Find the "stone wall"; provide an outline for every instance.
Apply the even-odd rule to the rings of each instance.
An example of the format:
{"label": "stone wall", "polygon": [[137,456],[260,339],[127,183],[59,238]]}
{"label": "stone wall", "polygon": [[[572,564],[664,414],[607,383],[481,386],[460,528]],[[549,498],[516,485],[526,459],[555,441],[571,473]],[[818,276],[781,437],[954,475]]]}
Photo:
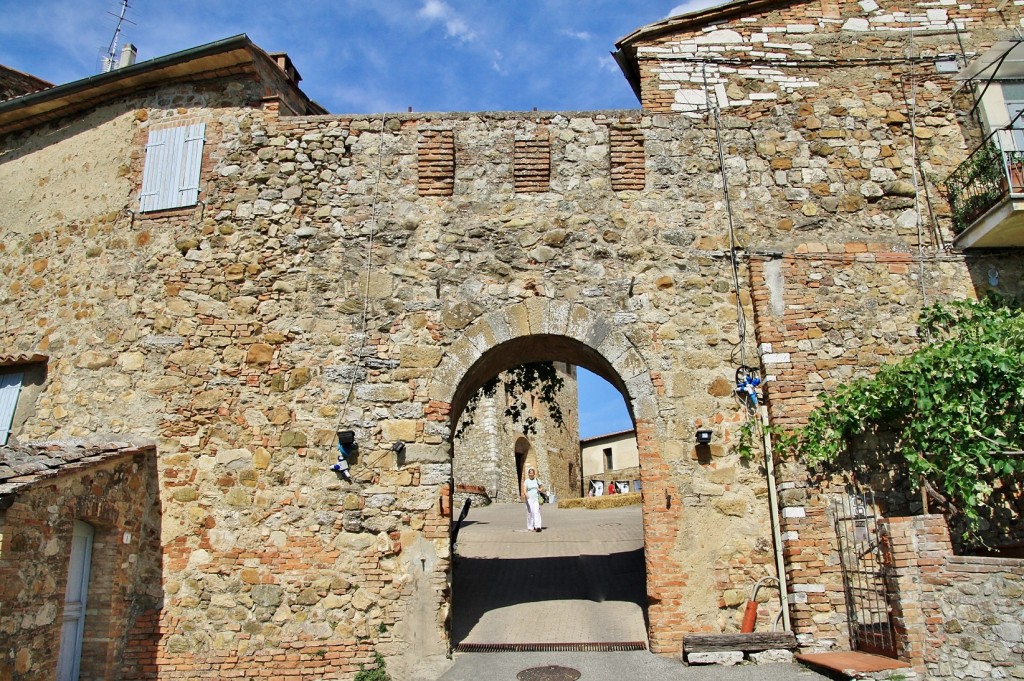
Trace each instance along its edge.
{"label": "stone wall", "polygon": [[[508,399],[504,391],[502,377],[493,397],[482,397],[468,427],[464,429],[460,420],[453,443],[453,475],[456,486],[483,487],[491,501],[516,502],[520,497],[520,482],[516,456],[521,450],[524,455],[523,473],[529,465],[537,468],[538,476],[558,498],[576,498],[580,497],[579,418],[576,391],[575,367],[556,363],[556,370],[564,383],[555,398],[562,415],[562,424],[557,423],[551,416],[546,404],[536,394],[523,396],[529,410],[526,415],[537,419],[532,432],[523,433],[523,423],[513,422],[505,413]],[[460,509],[466,495],[456,492],[455,507]]]}
{"label": "stone wall", "polygon": [[[109,211],[82,221],[21,224],[5,234],[4,270],[14,275],[39,267],[33,286],[8,285],[0,330],[5,348],[47,349],[51,358],[45,390],[18,436],[27,439],[115,430],[159,439],[166,595],[162,611],[147,615],[163,668],[207,667],[239,670],[278,654],[308,679],[321,675],[325,658],[342,672],[370,659],[373,646],[389,657],[391,667],[445,650],[448,517],[439,497],[451,479],[450,420],[458,392],[529,358],[585,365],[613,381],[647,422],[641,459],[651,462],[648,567],[654,649],[672,653],[684,630],[719,628],[719,598],[706,566],[719,557],[718,543],[680,544],[677,538],[705,536],[705,525],[729,542],[727,562],[770,536],[758,471],[737,468],[723,444],[715,448],[716,481],[699,495],[688,491],[706,475],[689,456],[695,419],[734,411],[731,398],[708,393],[714,376],[731,373],[729,359],[713,349],[736,337],[728,263],[719,254],[686,247],[696,239],[661,210],[661,197],[611,189],[607,126],[616,121],[666,140],[692,123],[625,113],[283,118],[271,108],[216,113],[203,176],[205,206],[145,215]],[[453,196],[421,196],[417,176],[420,127],[454,129],[456,157]],[[539,126],[551,132],[550,191],[516,192],[508,159],[518,130]],[[138,185],[146,129],[157,119],[165,124],[195,115],[130,104],[133,147],[130,178]],[[352,486],[329,471],[335,429],[354,429],[360,447]],[[692,149],[687,143],[656,163],[682,164]],[[727,513],[707,504],[708,494],[728,496]],[[399,438],[407,444],[401,456],[390,449]],[[678,515],[684,504],[707,512]]]}
{"label": "stone wall", "polygon": [[73,521],[87,521],[95,530],[83,644],[80,679],[98,680],[117,677],[124,657],[132,657],[135,643],[130,636],[140,612],[159,606],[162,599],[161,584],[159,512],[154,448],[125,445],[75,446],[53,443],[44,447],[0,449],[0,549],[0,602],[3,606],[0,627],[0,678],[22,681],[55,679],[69,569]]}
{"label": "stone wall", "polygon": [[[752,109],[805,98],[834,98],[829,89],[841,84],[844,93],[856,92],[860,95],[885,92],[904,75],[931,77],[935,75],[934,58],[939,55],[962,56],[961,38],[969,49],[983,49],[1001,37],[1008,37],[1017,23],[1017,7],[998,12],[989,2],[957,5],[920,2],[905,4],[868,0],[859,2],[841,1],[762,4],[759,8],[733,7],[706,22],[682,19],[675,22],[675,30],[663,30],[628,38],[628,47],[635,49],[644,108],[653,111],[695,112],[712,106]],[[836,80],[836,73],[864,66],[861,81]]]}
{"label": "stone wall", "polygon": [[892,518],[883,522],[881,535],[892,566],[896,628],[903,658],[912,662],[916,671],[926,674],[928,679],[996,679],[1024,677],[1024,618],[1020,606],[1024,590],[1024,559],[954,556],[948,530],[943,516],[932,515],[909,518]]}
{"label": "stone wall", "polygon": [[[159,441],[164,605],[142,617],[164,677],[187,678],[192,670],[288,670],[300,679],[353,671],[379,649],[399,675],[446,653],[453,428],[468,398],[485,380],[525,361],[557,361],[587,367],[620,389],[635,419],[641,473],[651,648],[674,656],[686,631],[736,631],[744,592],[774,567],[765,472],[731,449],[745,416],[732,382],[737,363],[757,364],[774,377],[765,391],[772,422],[796,425],[822,390],[914,350],[916,313],[927,300],[1022,290],[1020,258],[1012,254],[950,253],[948,210],[935,185],[967,154],[974,123],[960,116],[950,77],[928,73],[917,90],[921,112],[913,129],[897,73],[884,64],[837,63],[813,70],[822,87],[779,89],[777,98],[730,109],[721,120],[653,111],[288,117],[272,103],[250,109],[245,89],[227,89],[237,100],[177,87],[112,105],[132,192],[74,217],[18,211],[0,223],[5,288],[0,298],[0,347],[50,355],[45,389],[17,436],[26,439],[126,431]],[[784,540],[794,626],[806,648],[847,645],[843,593],[824,487],[793,461],[779,466]],[[148,128],[208,115],[201,206],[133,216]],[[21,149],[21,165],[93,134],[73,124],[4,137],[0,149]],[[332,473],[334,432],[353,429],[359,446],[351,484]],[[53,201],[69,200],[75,187],[42,166],[12,174],[18,182],[53,183]],[[692,435],[698,426],[713,430],[712,446],[697,452]],[[811,17],[822,5],[808,2],[785,9]],[[911,181],[919,161],[921,190]]]}

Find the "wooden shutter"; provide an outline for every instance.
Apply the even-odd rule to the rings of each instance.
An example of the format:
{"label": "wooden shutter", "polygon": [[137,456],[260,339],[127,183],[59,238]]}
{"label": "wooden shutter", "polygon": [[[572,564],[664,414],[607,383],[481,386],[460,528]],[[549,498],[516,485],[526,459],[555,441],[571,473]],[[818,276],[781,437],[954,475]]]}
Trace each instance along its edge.
{"label": "wooden shutter", "polygon": [[23,373],[0,374],[0,445],[5,445],[8,441],[20,391],[23,377]]}
{"label": "wooden shutter", "polygon": [[154,211],[193,205],[198,202],[199,184],[205,135],[205,123],[190,125],[151,131],[147,144],[140,203],[140,212]]}

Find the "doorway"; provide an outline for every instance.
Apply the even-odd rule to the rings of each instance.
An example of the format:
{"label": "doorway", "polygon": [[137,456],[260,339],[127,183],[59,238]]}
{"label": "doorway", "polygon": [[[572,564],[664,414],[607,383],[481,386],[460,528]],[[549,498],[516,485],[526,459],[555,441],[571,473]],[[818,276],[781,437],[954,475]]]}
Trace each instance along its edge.
{"label": "doorway", "polygon": [[86,613],[94,531],[92,526],[77,519],[74,523],[62,625],[57,677],[58,681],[78,681]]}

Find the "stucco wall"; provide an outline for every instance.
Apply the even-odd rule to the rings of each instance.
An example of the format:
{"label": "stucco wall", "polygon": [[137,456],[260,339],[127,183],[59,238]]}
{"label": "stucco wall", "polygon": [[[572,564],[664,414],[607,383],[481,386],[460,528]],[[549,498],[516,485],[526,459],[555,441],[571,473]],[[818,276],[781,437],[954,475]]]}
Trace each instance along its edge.
{"label": "stucco wall", "polygon": [[0,146],[0,186],[5,187],[5,200],[0,203],[0,230],[22,235],[29,234],[119,211],[128,203],[133,186],[129,176],[135,120],[133,111],[126,111],[124,105],[103,106],[69,125],[55,129],[46,134],[20,138],[6,138]]}

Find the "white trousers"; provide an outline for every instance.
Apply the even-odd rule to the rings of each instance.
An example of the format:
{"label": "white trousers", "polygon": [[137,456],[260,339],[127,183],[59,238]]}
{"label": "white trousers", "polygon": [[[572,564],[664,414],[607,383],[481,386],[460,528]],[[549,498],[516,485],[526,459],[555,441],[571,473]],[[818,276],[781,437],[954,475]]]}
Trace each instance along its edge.
{"label": "white trousers", "polygon": [[538,530],[542,529],[542,523],[540,511],[540,503],[539,499],[533,499],[527,498],[526,504],[527,512],[527,530]]}

